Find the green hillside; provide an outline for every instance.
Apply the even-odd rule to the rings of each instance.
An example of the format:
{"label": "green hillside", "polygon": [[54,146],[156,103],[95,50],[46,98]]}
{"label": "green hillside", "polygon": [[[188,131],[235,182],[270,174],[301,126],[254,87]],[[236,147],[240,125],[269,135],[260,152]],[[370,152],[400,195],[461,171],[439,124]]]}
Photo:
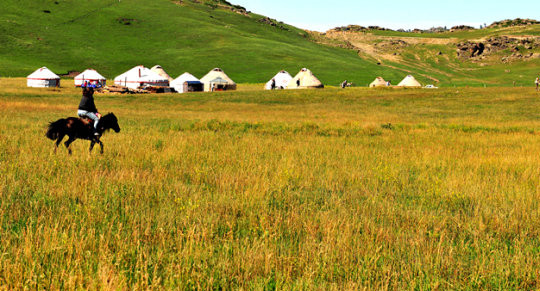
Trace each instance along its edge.
{"label": "green hillside", "polygon": [[[149,1],[135,0],[40,0],[3,0],[0,17],[0,77],[24,77],[40,66],[46,66],[60,75],[93,67],[111,79],[136,65],[152,66],[160,63],[174,78],[187,71],[201,77],[214,67],[221,67],[238,83],[264,83],[279,70],[284,69],[295,75],[301,67],[309,67],[326,85],[337,85],[345,78],[358,86],[366,86],[378,75],[397,84],[406,74],[412,74],[423,83],[441,86],[530,86],[535,75],[540,73],[540,25],[509,27],[498,27],[476,30],[425,34],[374,30],[359,32],[330,32],[325,34],[311,33],[246,11],[223,0],[184,0],[180,1],[162,0]],[[502,37],[532,40],[532,49],[518,43],[519,52],[513,51],[513,44],[475,58],[458,57],[456,51],[458,43],[477,42]]]}
{"label": "green hillside", "polygon": [[186,71],[201,77],[214,67],[221,67],[238,83],[264,83],[279,70],[284,69],[294,74],[304,67],[309,67],[326,84],[336,85],[345,78],[361,85],[377,75],[390,75],[397,79],[402,73],[386,67],[380,67],[373,61],[360,59],[354,51],[317,44],[311,41],[305,31],[280,23],[275,26],[261,20],[263,16],[238,11],[227,4],[212,1],[128,0],[59,0],[55,1],[15,0],[3,0],[0,16],[0,76],[25,76],[40,66],[47,66],[59,75],[72,71],[81,71],[89,67],[97,69],[108,78],[112,78],[132,67],[141,64],[146,66],[161,65],[174,77]]}
{"label": "green hillside", "polygon": [[[481,86],[532,86],[534,80],[540,73],[540,25],[529,25],[468,30],[458,30],[439,33],[418,33],[381,30],[345,31],[341,29],[332,30],[320,35],[312,34],[319,42],[336,45],[336,41],[345,42],[350,48],[358,51],[361,58],[378,62],[383,66],[415,74],[417,78],[424,82],[429,82],[445,86],[462,86],[466,85]],[[481,44],[484,49],[482,53],[473,55],[470,50],[475,44]],[[389,80],[391,76],[383,76]]]}

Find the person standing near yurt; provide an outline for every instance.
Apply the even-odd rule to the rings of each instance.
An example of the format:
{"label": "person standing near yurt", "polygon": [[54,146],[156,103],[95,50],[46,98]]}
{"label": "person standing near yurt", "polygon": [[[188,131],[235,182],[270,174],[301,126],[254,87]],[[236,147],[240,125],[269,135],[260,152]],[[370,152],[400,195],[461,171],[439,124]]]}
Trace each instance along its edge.
{"label": "person standing near yurt", "polygon": [[535,83],[536,87],[536,91],[539,91],[540,81],[540,76],[536,78]]}
{"label": "person standing near yurt", "polygon": [[271,82],[271,90],[275,90],[276,88],[276,82],[274,77]]}
{"label": "person standing near yurt", "polygon": [[91,86],[86,87],[86,85],[83,89],[82,98],[79,105],[78,110],[78,117],[82,118],[86,117],[95,122],[93,127],[94,131],[94,135],[99,135],[97,128],[98,123],[101,116],[98,112],[94,102],[94,90]]}

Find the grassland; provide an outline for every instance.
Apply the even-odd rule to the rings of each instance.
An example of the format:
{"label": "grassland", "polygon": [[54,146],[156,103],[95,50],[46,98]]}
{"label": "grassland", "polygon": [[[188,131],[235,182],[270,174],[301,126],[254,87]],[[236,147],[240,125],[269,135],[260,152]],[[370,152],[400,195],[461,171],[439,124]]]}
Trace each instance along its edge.
{"label": "grassland", "polygon": [[62,151],[54,156],[51,141],[43,137],[47,122],[74,114],[80,93],[70,88],[45,90],[24,88],[24,79],[1,79],[0,92],[0,289],[267,289],[379,289],[535,289],[539,288],[540,250],[539,234],[540,162],[540,94],[525,88],[469,88],[430,90],[369,90],[365,89],[267,92],[251,90],[257,86],[240,86],[247,90],[217,94],[96,96],[97,107],[103,112],[113,111],[119,118],[122,132],[104,135],[105,154],[88,154],[86,141],[75,141],[73,157]]}

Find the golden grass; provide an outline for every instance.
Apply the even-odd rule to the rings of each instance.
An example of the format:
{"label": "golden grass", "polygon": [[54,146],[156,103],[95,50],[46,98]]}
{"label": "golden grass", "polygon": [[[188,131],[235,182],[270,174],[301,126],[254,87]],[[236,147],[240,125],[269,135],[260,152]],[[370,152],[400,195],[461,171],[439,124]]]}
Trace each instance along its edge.
{"label": "golden grass", "polygon": [[0,91],[0,287],[6,289],[332,289],[535,289],[539,287],[540,174],[539,95],[523,89],[368,90],[362,89],[270,92],[256,91],[183,95],[97,96],[97,107],[118,115],[122,132],[104,135],[105,155],[87,153],[88,142],[75,141],[71,158],[63,150],[53,155],[52,142],[43,136],[47,122],[75,113],[80,93],[73,89],[34,91],[22,87],[4,88],[5,78]]}

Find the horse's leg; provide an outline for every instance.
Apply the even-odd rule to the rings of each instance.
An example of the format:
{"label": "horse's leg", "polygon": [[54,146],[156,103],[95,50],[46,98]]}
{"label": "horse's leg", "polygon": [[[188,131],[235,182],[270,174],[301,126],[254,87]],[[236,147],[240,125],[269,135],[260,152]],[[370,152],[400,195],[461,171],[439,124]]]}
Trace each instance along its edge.
{"label": "horse's leg", "polygon": [[54,152],[56,154],[57,149],[59,145],[65,136],[65,134],[61,134],[63,135],[59,135],[59,137],[57,139],[55,143]]}
{"label": "horse's leg", "polygon": [[104,145],[103,144],[99,139],[98,142],[100,146],[100,153],[103,154],[104,152]]}
{"label": "horse's leg", "polygon": [[71,143],[75,140],[75,138],[71,136],[69,136],[69,139],[64,143],[67,149],[68,149],[68,153],[71,155],[72,154],[72,150],[70,148]]}
{"label": "horse's leg", "polygon": [[95,145],[96,141],[95,140],[91,140],[90,148],[89,149],[90,154],[91,153]]}

